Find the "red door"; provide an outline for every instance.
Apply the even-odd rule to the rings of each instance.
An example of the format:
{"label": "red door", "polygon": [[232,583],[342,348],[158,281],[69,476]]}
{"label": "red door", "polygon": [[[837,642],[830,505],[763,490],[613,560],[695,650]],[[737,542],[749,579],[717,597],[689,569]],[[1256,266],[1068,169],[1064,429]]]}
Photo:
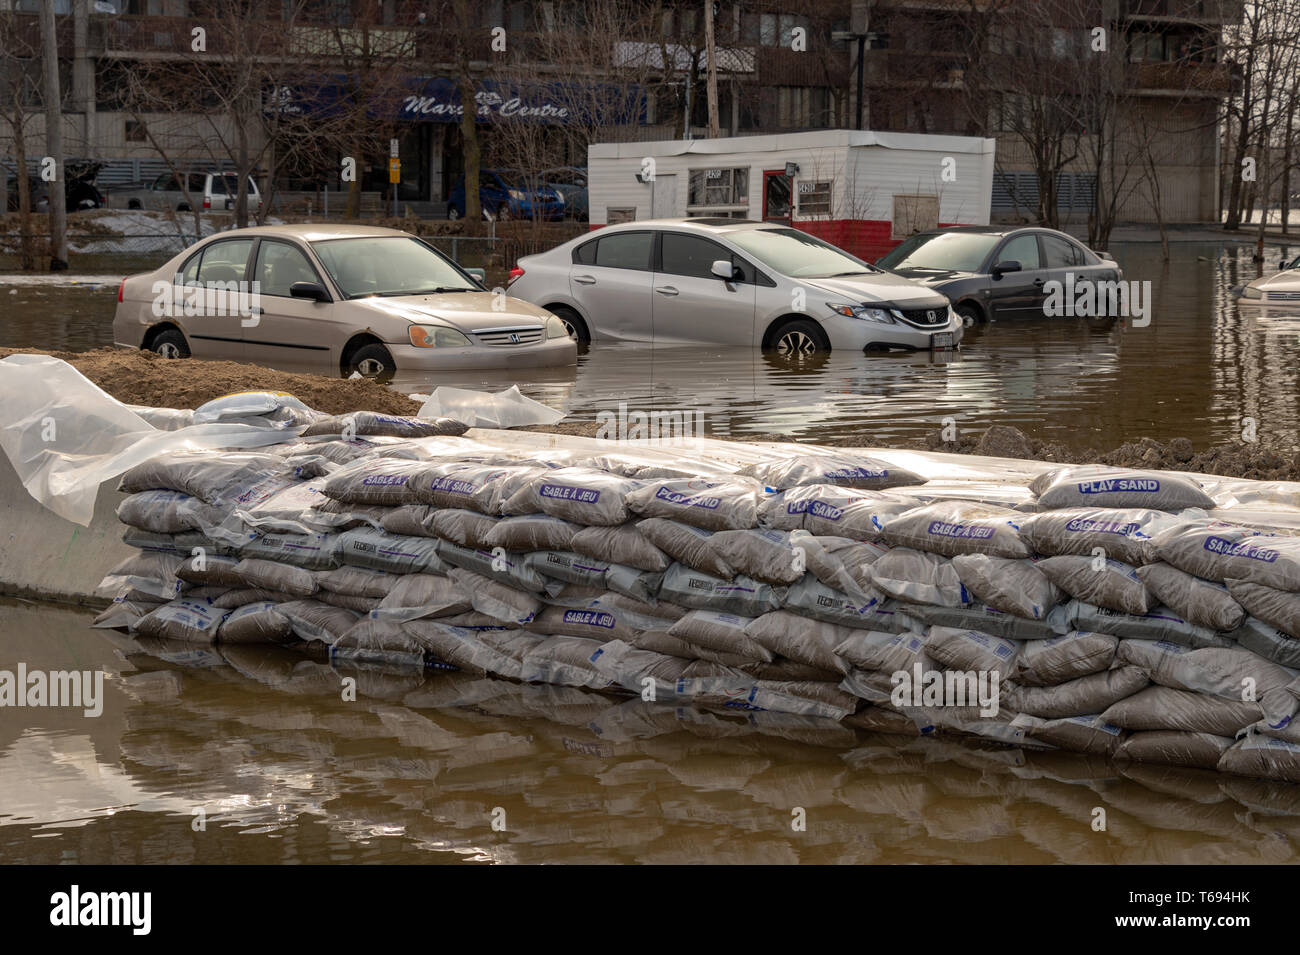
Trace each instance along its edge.
{"label": "red door", "polygon": [[784,169],[764,171],[763,194],[763,221],[781,223],[789,226],[791,220],[792,202],[792,180],[786,174]]}

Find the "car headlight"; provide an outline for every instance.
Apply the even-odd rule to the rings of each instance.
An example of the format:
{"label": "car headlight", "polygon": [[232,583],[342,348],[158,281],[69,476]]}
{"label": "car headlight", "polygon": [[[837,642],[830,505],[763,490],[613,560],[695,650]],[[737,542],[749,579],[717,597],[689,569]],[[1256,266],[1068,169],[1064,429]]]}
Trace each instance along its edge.
{"label": "car headlight", "polygon": [[517,201],[522,201],[525,199],[525,195],[523,191],[516,189],[508,189],[508,195],[513,199]]}
{"label": "car headlight", "polygon": [[1247,285],[1243,291],[1243,297],[1250,299],[1262,299],[1263,295],[1262,291],[1258,288]]}
{"label": "car headlight", "polygon": [[441,326],[411,324],[408,333],[411,344],[417,347],[426,348],[451,347],[464,347],[472,344],[468,337],[457,330]]}
{"label": "car headlight", "polygon": [[546,335],[547,339],[552,339],[564,337],[569,337],[569,332],[562,320],[557,317],[552,315],[547,318],[545,322]]}
{"label": "car headlight", "polygon": [[838,314],[847,317],[887,324],[891,324],[895,321],[887,309],[874,306],[830,303],[829,307]]}

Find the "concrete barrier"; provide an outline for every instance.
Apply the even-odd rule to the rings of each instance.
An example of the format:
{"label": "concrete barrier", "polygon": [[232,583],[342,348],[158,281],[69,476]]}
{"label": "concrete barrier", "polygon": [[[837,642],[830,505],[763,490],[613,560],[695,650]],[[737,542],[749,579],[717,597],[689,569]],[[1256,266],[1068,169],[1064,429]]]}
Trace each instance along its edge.
{"label": "concrete barrier", "polygon": [[121,541],[123,529],[114,512],[124,495],[115,490],[116,480],[101,485],[91,526],[85,528],[63,519],[37,502],[23,487],[7,458],[0,454],[0,594],[98,606],[106,605],[109,601],[94,596],[94,590],[106,572],[134,551]]}

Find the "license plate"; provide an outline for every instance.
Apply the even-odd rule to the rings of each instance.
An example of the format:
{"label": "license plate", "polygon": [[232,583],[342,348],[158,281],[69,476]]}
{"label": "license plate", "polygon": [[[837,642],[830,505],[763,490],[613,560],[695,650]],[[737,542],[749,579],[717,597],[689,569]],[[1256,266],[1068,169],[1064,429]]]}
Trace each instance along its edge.
{"label": "license plate", "polygon": [[942,333],[935,333],[931,335],[931,349],[949,348],[953,347],[953,332],[944,332]]}

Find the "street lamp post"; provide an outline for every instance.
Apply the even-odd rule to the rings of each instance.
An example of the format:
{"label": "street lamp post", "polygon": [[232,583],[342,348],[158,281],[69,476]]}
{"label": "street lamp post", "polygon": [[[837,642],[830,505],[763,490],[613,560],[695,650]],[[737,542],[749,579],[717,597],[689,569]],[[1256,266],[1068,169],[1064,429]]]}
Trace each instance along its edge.
{"label": "street lamp post", "polygon": [[874,34],[869,32],[841,31],[833,31],[830,37],[834,40],[847,42],[852,41],[857,43],[856,60],[856,83],[857,91],[855,128],[859,130],[864,129],[864,54],[869,41],[874,39]]}

